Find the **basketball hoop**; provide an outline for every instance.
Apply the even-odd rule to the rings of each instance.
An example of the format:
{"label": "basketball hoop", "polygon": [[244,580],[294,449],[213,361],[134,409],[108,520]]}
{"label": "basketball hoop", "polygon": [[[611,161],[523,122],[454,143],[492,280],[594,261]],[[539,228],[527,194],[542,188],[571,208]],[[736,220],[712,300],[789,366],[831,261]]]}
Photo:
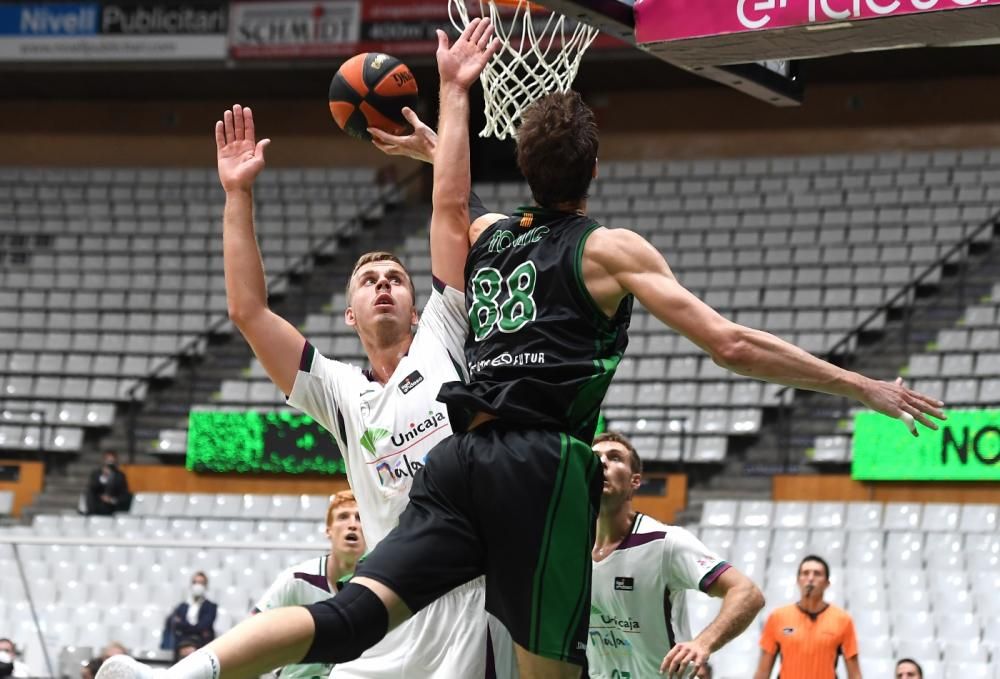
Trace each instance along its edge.
{"label": "basketball hoop", "polygon": [[493,136],[499,139],[516,136],[516,124],[525,108],[543,95],[554,92],[567,92],[571,87],[583,55],[600,31],[579,22],[567,24],[567,18],[526,0],[449,0],[449,19],[460,33],[470,23],[469,5],[479,4],[480,16],[491,18],[497,38],[501,40],[501,49],[487,65],[480,77],[484,89],[486,124],[479,133],[481,137]]}

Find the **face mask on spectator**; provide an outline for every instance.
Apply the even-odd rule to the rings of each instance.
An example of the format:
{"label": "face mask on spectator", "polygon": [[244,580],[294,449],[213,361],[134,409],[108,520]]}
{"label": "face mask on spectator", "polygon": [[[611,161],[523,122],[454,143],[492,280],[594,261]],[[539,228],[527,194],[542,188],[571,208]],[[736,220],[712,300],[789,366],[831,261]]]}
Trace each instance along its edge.
{"label": "face mask on spectator", "polygon": [[191,586],[191,592],[194,597],[198,598],[204,596],[206,588],[204,584],[198,583],[193,583]]}
{"label": "face mask on spectator", "polygon": [[10,677],[13,673],[13,659],[9,653],[5,650],[0,651],[0,678]]}

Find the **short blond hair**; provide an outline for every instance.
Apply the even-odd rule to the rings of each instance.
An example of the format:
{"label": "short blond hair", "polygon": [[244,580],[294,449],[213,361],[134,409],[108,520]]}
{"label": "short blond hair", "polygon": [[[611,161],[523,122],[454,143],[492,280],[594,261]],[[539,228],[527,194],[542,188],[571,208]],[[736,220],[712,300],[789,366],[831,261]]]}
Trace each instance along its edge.
{"label": "short blond hair", "polygon": [[399,265],[406,275],[408,286],[411,292],[411,296],[416,299],[414,284],[408,270],[401,260],[395,255],[387,251],[371,251],[361,255],[356,262],[349,277],[346,288],[347,302],[350,306],[350,301],[354,276],[360,268],[368,264],[379,262],[391,262]]}
{"label": "short blond hair", "polygon": [[334,512],[340,507],[347,504],[358,504],[352,490],[345,490],[338,492],[331,496],[326,515],[326,526],[328,527],[332,524]]}

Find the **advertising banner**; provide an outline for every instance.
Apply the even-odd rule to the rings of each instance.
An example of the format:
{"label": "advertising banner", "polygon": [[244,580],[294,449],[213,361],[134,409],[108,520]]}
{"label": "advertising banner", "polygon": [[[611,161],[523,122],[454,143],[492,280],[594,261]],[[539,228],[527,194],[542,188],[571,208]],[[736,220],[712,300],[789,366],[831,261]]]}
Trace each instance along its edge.
{"label": "advertising banner", "polygon": [[918,425],[920,435],[915,439],[902,423],[874,412],[863,412],[856,415],[853,445],[852,478],[864,481],[1000,481],[1000,410],[947,410],[947,420],[939,422],[940,430],[933,431]]}
{"label": "advertising banner", "polygon": [[186,469],[201,472],[237,473],[340,474],[345,472],[344,461],[333,437],[309,416],[291,411],[267,412],[239,412],[196,410],[190,412],[187,444]]}
{"label": "advertising banner", "polygon": [[[345,57],[364,52],[384,52],[397,56],[434,54],[437,43],[435,31],[440,28],[448,29],[452,27],[448,12],[448,0],[320,0],[311,2],[266,0],[246,0],[231,3],[229,38],[231,55],[239,59],[266,58],[308,58]],[[622,43],[602,34],[591,48],[623,47]],[[475,8],[473,14],[479,13],[478,0],[474,0]],[[539,20],[544,24],[547,15]]]}
{"label": "advertising banner", "polygon": [[204,2],[192,0],[188,2],[119,3],[115,2],[68,4],[15,4],[0,6],[0,61],[125,61],[212,60],[225,58],[228,8],[221,0]]}
{"label": "advertising banner", "polygon": [[230,16],[229,42],[232,55],[238,58],[327,57],[354,54],[360,37],[361,0],[324,0],[319,2],[267,2],[233,3]]}
{"label": "advertising banner", "polygon": [[641,43],[675,40],[831,23],[846,22],[952,10],[990,5],[1000,5],[1000,0],[639,0],[635,3],[636,21],[636,39]]}

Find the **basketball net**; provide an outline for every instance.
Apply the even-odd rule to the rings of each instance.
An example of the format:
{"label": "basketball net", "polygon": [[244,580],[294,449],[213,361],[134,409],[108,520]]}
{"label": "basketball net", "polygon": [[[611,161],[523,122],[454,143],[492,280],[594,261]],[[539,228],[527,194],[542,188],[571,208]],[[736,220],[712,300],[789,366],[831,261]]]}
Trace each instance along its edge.
{"label": "basketball net", "polygon": [[[502,47],[490,61],[479,78],[484,88],[486,124],[478,135],[482,137],[493,136],[499,139],[516,136],[516,125],[524,109],[541,96],[554,92],[566,93],[571,87],[584,53],[598,35],[599,30],[578,22],[570,26],[564,15],[551,12],[526,0],[479,0],[480,16],[490,18]],[[469,14],[467,0],[449,0],[449,19],[460,33],[474,17]]]}

